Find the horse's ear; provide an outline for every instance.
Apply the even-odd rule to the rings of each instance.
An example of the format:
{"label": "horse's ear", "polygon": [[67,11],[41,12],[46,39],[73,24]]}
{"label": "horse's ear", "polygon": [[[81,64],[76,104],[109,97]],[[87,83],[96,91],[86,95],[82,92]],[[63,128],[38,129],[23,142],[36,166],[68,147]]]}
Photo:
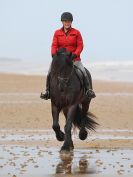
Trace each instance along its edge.
{"label": "horse's ear", "polygon": [[71,65],[73,64],[72,60],[71,56],[72,58],[72,52],[67,52],[68,59],[67,60],[68,64]]}

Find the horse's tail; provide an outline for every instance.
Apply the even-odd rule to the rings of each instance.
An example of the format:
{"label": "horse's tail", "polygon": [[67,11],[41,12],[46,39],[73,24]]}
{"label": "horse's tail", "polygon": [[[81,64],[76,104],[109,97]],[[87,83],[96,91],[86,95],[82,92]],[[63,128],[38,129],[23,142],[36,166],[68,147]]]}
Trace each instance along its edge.
{"label": "horse's tail", "polygon": [[77,108],[75,116],[73,122],[74,126],[80,129],[82,128],[82,120],[84,120],[85,130],[94,130],[94,132],[96,128],[99,124],[93,119],[97,117],[90,112],[87,112],[84,116],[82,109],[80,105],[78,105]]}

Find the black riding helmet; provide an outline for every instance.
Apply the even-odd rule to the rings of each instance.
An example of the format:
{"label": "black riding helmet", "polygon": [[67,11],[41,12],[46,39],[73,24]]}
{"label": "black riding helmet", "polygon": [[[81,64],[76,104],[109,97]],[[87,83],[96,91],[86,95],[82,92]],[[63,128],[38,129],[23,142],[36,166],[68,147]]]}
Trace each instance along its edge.
{"label": "black riding helmet", "polygon": [[73,19],[73,15],[69,12],[64,12],[61,16],[61,21],[71,21],[72,23]]}

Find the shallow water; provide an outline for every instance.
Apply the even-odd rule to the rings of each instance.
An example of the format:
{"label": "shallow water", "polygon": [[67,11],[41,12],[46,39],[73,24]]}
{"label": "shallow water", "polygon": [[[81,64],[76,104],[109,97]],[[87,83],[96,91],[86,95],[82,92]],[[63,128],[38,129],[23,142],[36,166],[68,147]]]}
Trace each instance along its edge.
{"label": "shallow water", "polygon": [[[53,130],[43,130],[43,129],[38,130],[32,129],[20,130],[0,129],[0,145],[3,141],[4,143],[9,142],[16,142],[17,144],[18,140],[20,142],[27,142],[31,141],[33,142],[37,141],[44,142],[48,142],[46,141],[52,142],[52,140],[56,140],[55,134]],[[133,140],[133,130],[123,129],[97,129],[97,132],[89,132],[89,136],[88,136],[86,141],[103,140],[123,140]],[[79,139],[78,135],[78,131],[74,131],[73,129],[72,134],[72,136],[73,140],[77,140]]]}
{"label": "shallow water", "polygon": [[[130,61],[124,60],[126,61],[118,60],[119,61],[112,60],[108,61],[107,60],[103,61],[99,61],[87,62],[83,61],[84,66],[91,72],[93,79],[99,80],[116,81],[122,81],[133,82],[133,62],[131,59]],[[42,75],[47,74],[49,66],[50,66],[50,60],[48,61],[36,61],[38,62],[32,61],[19,60],[7,59],[1,59],[0,62],[0,73],[13,73],[17,74],[36,75]]]}
{"label": "shallow water", "polygon": [[[7,175],[11,176],[16,175],[34,175],[38,176],[42,175],[71,174],[77,176],[77,174],[95,174],[108,175],[106,174],[114,175],[118,174],[129,175],[133,175],[133,149],[97,149],[87,148],[87,146],[77,149],[76,146],[74,151],[68,154],[60,154],[59,150],[61,145],[59,146],[54,146],[53,140],[55,140],[55,133],[51,130],[18,130],[13,130],[1,129],[0,132],[0,176]],[[99,129],[96,133],[90,134],[87,141],[89,140],[93,141],[95,140],[106,141],[110,139],[126,141],[124,140],[132,139],[132,134],[133,130],[121,129],[117,130]],[[73,133],[73,138],[77,141],[77,135]],[[22,142],[24,144],[18,144]]]}
{"label": "shallow water", "polygon": [[59,149],[55,148],[49,148],[36,146],[32,147],[22,146],[16,146],[12,145],[8,146],[2,145],[0,147],[0,175],[18,175],[23,174],[34,175],[57,174],[104,174],[108,174],[112,175],[119,174],[133,174],[133,150],[124,150],[98,149],[76,149],[70,154],[60,154]]}

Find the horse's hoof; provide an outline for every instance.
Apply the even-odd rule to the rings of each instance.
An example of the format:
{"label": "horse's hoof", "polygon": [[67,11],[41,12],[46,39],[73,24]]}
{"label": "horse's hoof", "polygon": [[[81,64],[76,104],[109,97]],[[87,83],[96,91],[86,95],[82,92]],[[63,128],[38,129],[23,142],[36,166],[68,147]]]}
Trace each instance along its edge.
{"label": "horse's hoof", "polygon": [[62,146],[61,151],[60,149],[60,153],[64,153],[62,154],[67,153],[65,154],[73,153],[74,146],[68,146],[70,147]]}
{"label": "horse's hoof", "polygon": [[72,151],[68,150],[61,149],[60,152],[60,154],[68,154]]}
{"label": "horse's hoof", "polygon": [[61,133],[57,133],[56,136],[57,140],[60,141],[64,141],[64,137],[65,137],[63,132],[59,132]]}
{"label": "horse's hoof", "polygon": [[81,129],[79,133],[79,137],[81,140],[85,140],[87,137],[88,133],[85,129]]}
{"label": "horse's hoof", "polygon": [[60,152],[67,152],[65,153],[70,152],[70,146],[62,146]]}

